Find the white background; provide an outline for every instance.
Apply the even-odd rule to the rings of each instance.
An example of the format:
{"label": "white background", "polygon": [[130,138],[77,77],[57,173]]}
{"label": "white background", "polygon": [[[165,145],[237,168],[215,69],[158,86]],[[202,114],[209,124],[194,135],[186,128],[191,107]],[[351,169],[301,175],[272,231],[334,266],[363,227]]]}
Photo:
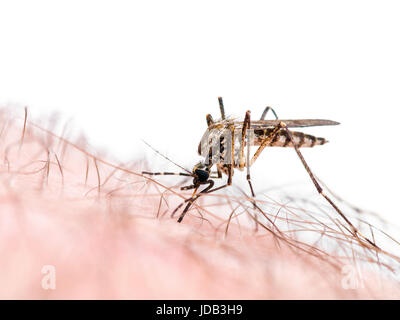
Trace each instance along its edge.
{"label": "white background", "polygon": [[[197,144],[206,127],[205,114],[211,113],[218,118],[217,96],[223,96],[228,114],[243,118],[246,110],[251,109],[253,119],[258,118],[266,105],[274,106],[281,118],[325,118],[341,122],[340,126],[325,128],[311,128],[304,131],[330,139],[330,144],[303,151],[312,169],[336,192],[359,206],[377,211],[399,224],[399,158],[400,6],[396,1],[117,1],[0,1],[0,104],[17,108],[27,105],[34,118],[47,117],[57,110],[65,120],[72,117],[77,128],[83,129],[92,145],[107,150],[116,159],[127,160],[153,154],[139,139],[143,139],[189,169],[197,159]],[[256,189],[260,191],[293,182],[314,192],[306,174],[292,150],[268,149],[255,164],[252,172]],[[162,160],[153,163],[151,170],[160,171],[170,167]]]}

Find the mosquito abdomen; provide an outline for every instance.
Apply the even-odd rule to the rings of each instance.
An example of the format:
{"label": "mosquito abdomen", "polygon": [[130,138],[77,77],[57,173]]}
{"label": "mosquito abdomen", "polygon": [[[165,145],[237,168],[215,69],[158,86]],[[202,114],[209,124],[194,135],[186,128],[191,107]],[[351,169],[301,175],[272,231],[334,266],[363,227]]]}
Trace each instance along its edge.
{"label": "mosquito abdomen", "polygon": [[[317,145],[322,145],[328,142],[326,139],[303,133],[304,132],[291,131],[292,136],[294,141],[298,147],[313,147]],[[293,147],[293,144],[288,135],[287,130],[281,129],[272,141],[267,146],[274,147]],[[266,129],[264,130],[256,130],[255,133],[256,136],[255,145],[260,145],[262,142],[269,134],[272,129]]]}

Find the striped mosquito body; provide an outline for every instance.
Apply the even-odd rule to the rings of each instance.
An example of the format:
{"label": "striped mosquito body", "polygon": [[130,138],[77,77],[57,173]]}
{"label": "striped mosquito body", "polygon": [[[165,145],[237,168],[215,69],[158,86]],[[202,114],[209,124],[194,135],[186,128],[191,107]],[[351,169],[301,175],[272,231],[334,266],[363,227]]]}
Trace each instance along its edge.
{"label": "striped mosquito body", "polygon": [[[298,148],[311,148],[315,146],[322,145],[328,142],[325,138],[315,136],[296,131],[292,131],[294,142]],[[294,147],[294,145],[286,131],[284,129],[280,129],[272,140],[267,142],[267,147]],[[272,128],[268,128],[266,129],[258,129],[254,130],[254,139],[250,146],[260,146],[272,133],[274,129]],[[220,152],[225,154],[229,150],[224,150],[226,144],[225,137],[222,137],[219,142],[220,146]],[[198,154],[202,156],[201,142],[198,149]],[[247,144],[245,141],[245,147]]]}
{"label": "striped mosquito body", "polygon": [[[312,147],[325,144],[327,141],[325,138],[317,137],[302,132],[292,131],[293,139],[294,137],[294,142],[299,148]],[[294,147],[293,143],[285,130],[280,129],[273,140],[267,144],[268,147]],[[258,146],[262,144],[266,137],[270,136],[273,130],[271,127],[267,129],[260,129],[254,131],[256,138],[254,145]]]}
{"label": "striped mosquito body", "polygon": [[[309,148],[327,143],[327,139],[307,134],[297,131],[292,131],[290,136],[287,129],[289,127],[302,127],[328,125],[335,125],[339,123],[333,121],[318,119],[292,120],[260,120],[251,122],[246,125],[245,122],[239,122],[232,119],[224,119],[214,122],[209,114],[207,120],[208,127],[202,138],[198,147],[198,154],[205,158],[205,162],[211,167],[215,164],[223,172],[227,173],[227,164],[231,164],[233,168],[243,170],[247,165],[247,160],[244,154],[244,148],[248,145],[261,147],[249,162],[251,166],[265,147],[286,147]],[[286,126],[281,128],[279,126]]]}
{"label": "striped mosquito body", "polygon": [[[241,161],[240,147],[235,147],[232,162],[231,145],[226,140],[226,136],[222,136],[208,151],[205,157],[205,161],[209,166],[216,165],[218,170],[228,175],[229,173],[228,168],[226,164],[231,164],[234,169],[244,170],[247,164],[247,159],[245,158]],[[292,131],[293,143],[288,134],[284,129],[280,129],[276,134],[275,137],[266,143],[266,147],[277,147],[294,148],[294,144],[296,144],[298,148],[311,148],[315,146],[322,145],[328,142],[325,138],[317,137],[302,132]],[[260,129],[254,130],[254,138],[250,144],[252,146],[261,146],[273,132],[274,128],[269,128],[267,129]],[[235,145],[240,146],[240,140],[235,136]],[[202,155],[201,144],[200,142],[198,151],[199,155]],[[219,149],[215,156],[213,154],[215,149]],[[248,146],[246,140],[244,143],[244,147]]]}

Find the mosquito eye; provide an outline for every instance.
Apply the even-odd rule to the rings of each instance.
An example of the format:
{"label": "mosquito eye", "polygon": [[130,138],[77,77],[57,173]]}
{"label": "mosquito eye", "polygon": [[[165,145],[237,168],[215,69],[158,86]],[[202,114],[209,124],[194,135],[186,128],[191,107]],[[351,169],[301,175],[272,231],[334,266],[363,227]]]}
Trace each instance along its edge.
{"label": "mosquito eye", "polygon": [[209,176],[209,172],[205,170],[199,169],[197,169],[196,168],[195,173],[198,178],[198,179],[200,182],[204,182],[208,180]]}

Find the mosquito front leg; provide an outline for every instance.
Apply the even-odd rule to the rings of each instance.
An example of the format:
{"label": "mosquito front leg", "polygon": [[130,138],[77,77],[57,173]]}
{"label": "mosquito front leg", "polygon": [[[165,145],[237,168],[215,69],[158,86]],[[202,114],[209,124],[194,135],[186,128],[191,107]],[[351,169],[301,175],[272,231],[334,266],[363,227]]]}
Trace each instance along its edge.
{"label": "mosquito front leg", "polygon": [[229,183],[229,179],[228,177],[228,181],[225,185],[218,187],[217,187],[207,192],[204,192],[208,194],[222,189],[231,185],[231,183]]}
{"label": "mosquito front leg", "polygon": [[167,172],[150,172],[142,171],[142,174],[151,175],[171,175],[188,176],[192,176],[191,174],[185,173],[183,173],[179,172],[181,173]]}
{"label": "mosquito front leg", "polygon": [[181,190],[190,190],[196,188],[197,186],[193,184],[193,185],[184,186],[179,189]]}
{"label": "mosquito front leg", "polygon": [[186,200],[175,209],[171,216],[172,217],[179,208],[186,202],[188,202],[188,203],[185,208],[178,220],[178,222],[181,222],[184,217],[189,209],[193,203],[195,201],[201,196],[205,194],[208,194],[222,189],[227,187],[231,185],[232,181],[232,177],[233,173],[232,168],[231,166],[228,166],[228,180],[226,184],[222,186],[211,189],[214,185],[214,181],[212,180],[208,180],[207,183],[209,183],[209,186],[196,195],[194,191],[192,197]]}
{"label": "mosquito front leg", "polygon": [[212,174],[216,174],[215,173],[218,175],[216,176],[214,176],[210,175],[210,178],[216,179],[220,179],[222,178],[222,174],[221,170],[219,166],[217,166],[217,172],[215,172],[213,170]]}
{"label": "mosquito front leg", "polygon": [[[203,194],[208,194],[222,189],[231,185],[232,183],[233,169],[232,165],[226,165],[227,167],[227,172],[228,176],[227,183],[224,185],[219,187],[213,188],[215,189],[208,188],[208,190],[204,190],[200,193]],[[200,196],[200,195],[201,194],[197,195]]]}
{"label": "mosquito front leg", "polygon": [[[212,180],[208,180],[206,183],[210,184],[203,190],[198,194],[196,196],[196,193],[198,189],[198,187],[196,187],[193,193],[191,198],[185,200],[185,202],[188,202],[185,208],[180,216],[177,221],[178,222],[180,223],[183,219],[193,202],[199,198],[201,193],[206,193],[213,187],[214,183],[214,181]],[[173,214],[175,213],[178,208],[180,208],[183,204],[183,203],[176,209],[174,210]]]}
{"label": "mosquito front leg", "polygon": [[[196,193],[200,185],[197,185],[193,188],[195,188],[194,192],[192,194],[191,198],[188,199],[183,202],[177,207],[174,210],[171,214],[171,218],[173,217],[178,210],[182,207],[185,202],[186,204],[186,201],[192,199]],[[178,219],[178,221],[179,223],[180,221]],[[182,220],[183,218],[182,216],[182,219],[179,219]]]}

